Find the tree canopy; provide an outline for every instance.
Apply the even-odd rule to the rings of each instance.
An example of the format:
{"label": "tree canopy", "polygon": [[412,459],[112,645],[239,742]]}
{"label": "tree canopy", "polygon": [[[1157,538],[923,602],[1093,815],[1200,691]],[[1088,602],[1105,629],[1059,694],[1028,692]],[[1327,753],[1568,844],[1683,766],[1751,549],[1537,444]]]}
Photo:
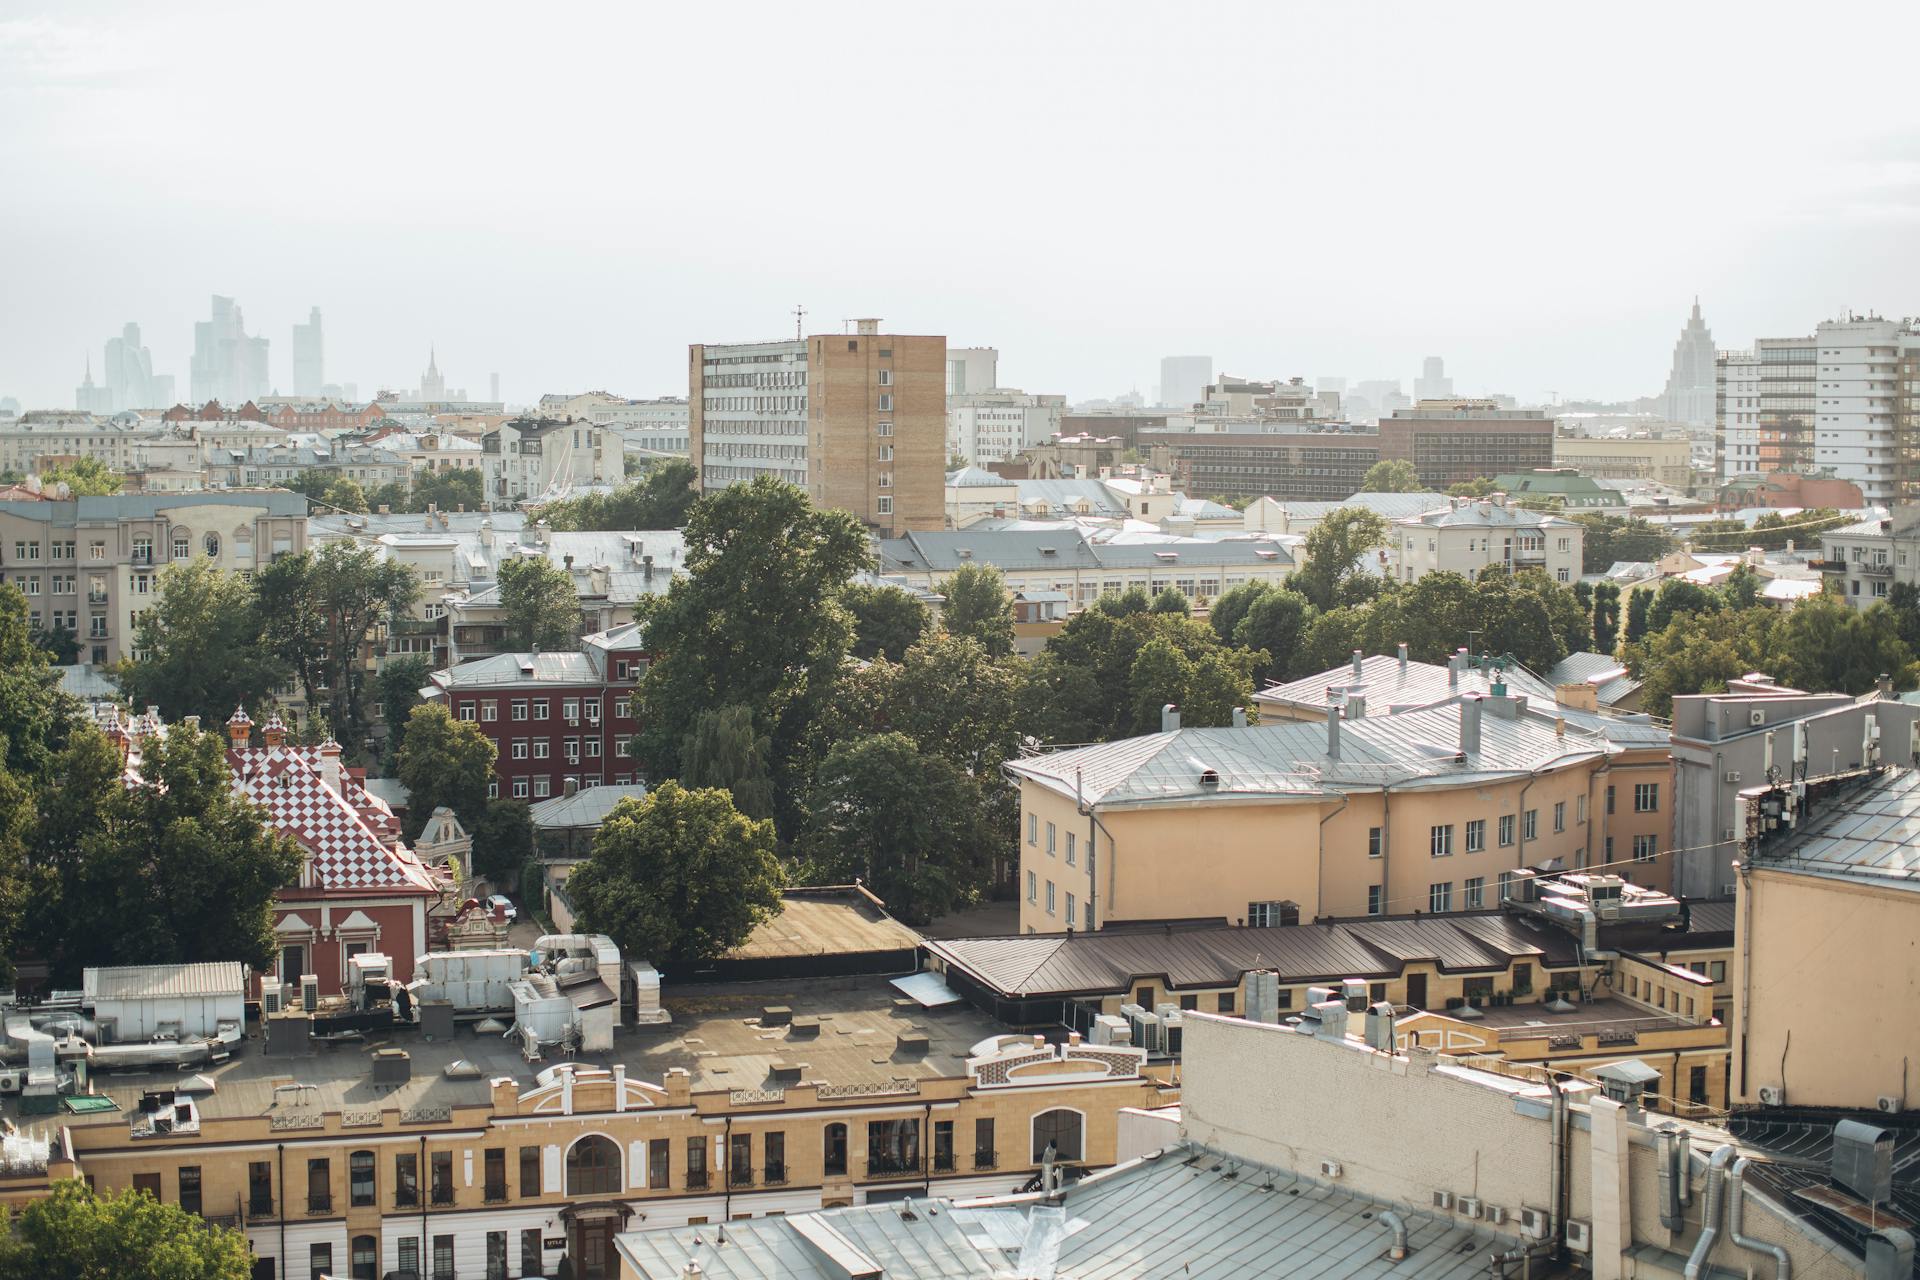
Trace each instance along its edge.
{"label": "tree canopy", "polygon": [[1589,512],[1568,514],[1567,518],[1583,526],[1583,572],[1590,574],[1605,573],[1616,562],[1649,562],[1657,560],[1675,548],[1676,542],[1670,535],[1640,517],[1624,517]]}
{"label": "tree canopy", "polygon": [[396,776],[409,790],[407,829],[410,838],[417,835],[437,806],[450,808],[470,832],[475,829],[484,812],[498,749],[473,723],[452,718],[443,702],[428,702],[415,707],[410,714],[397,758]]}
{"label": "tree canopy", "polygon": [[367,681],[363,652],[377,624],[410,609],[420,590],[412,569],[343,540],[278,560],[256,573],[255,584],[263,644],[293,670],[310,709],[325,715],[334,732],[346,741],[359,743],[371,721],[366,703]]}
{"label": "tree canopy", "polygon": [[569,651],[577,646],[581,622],[579,595],[570,574],[550,562],[544,555],[513,556],[502,561],[498,574],[498,589],[510,641],[518,650]]}
{"label": "tree canopy", "polygon": [[897,587],[851,584],[843,593],[842,600],[852,617],[854,630],[851,655],[864,661],[883,656],[899,659],[932,625],[932,612],[914,595]]}
{"label": "tree canopy", "polygon": [[1360,492],[1389,493],[1418,493],[1425,488],[1413,463],[1405,459],[1383,459],[1371,466],[1360,482]]}
{"label": "tree canopy", "polygon": [[73,497],[108,496],[121,492],[125,477],[93,456],[82,456],[71,463],[53,467],[41,473],[42,485],[65,484]]}
{"label": "tree canopy", "polygon": [[1322,611],[1363,602],[1377,592],[1379,579],[1357,567],[1362,557],[1387,545],[1390,531],[1383,517],[1366,508],[1350,507],[1333,511],[1308,532],[1303,550],[1307,562],[1290,577],[1289,585]]}
{"label": "tree canopy", "polygon": [[538,509],[537,515],[555,531],[670,530],[683,527],[698,493],[694,486],[698,475],[692,462],[682,459],[671,459],[649,468],[637,478],[606,494],[593,493],[547,503]]}
{"label": "tree canopy", "polygon": [[48,1197],[33,1202],[17,1214],[0,1210],[0,1280],[207,1280],[249,1280],[253,1261],[244,1232],[216,1225],[173,1204],[161,1203],[143,1191],[97,1193],[77,1179],[56,1183]]}
{"label": "tree canopy", "polygon": [[595,837],[590,857],[573,871],[566,884],[584,929],[609,935],[627,956],[669,963],[710,959],[744,943],[758,923],[780,912],[784,875],[776,853],[772,822],[751,820],[738,813],[726,791],[709,788],[687,790],[669,779],[641,799],[624,799],[614,808]]}
{"label": "tree canopy", "polygon": [[771,740],[757,729],[751,709],[738,703],[701,713],[681,750],[680,781],[691,789],[711,788],[727,791],[738,811],[752,819],[771,818],[774,807],[773,784],[768,763]]}
{"label": "tree canopy", "polygon": [[946,600],[942,608],[942,623],[949,633],[974,639],[992,656],[1005,656],[1014,650],[1014,632],[1011,602],[1004,577],[998,568],[990,565],[967,564],[962,566],[935,587]]}
{"label": "tree canopy", "polygon": [[122,691],[135,706],[158,706],[169,721],[197,714],[208,724],[221,724],[238,705],[262,705],[287,674],[287,668],[261,645],[262,620],[254,587],[238,575],[224,572],[205,559],[166,566],[160,575],[158,600],[140,614],[135,629],[135,659],[123,662],[114,673]]}

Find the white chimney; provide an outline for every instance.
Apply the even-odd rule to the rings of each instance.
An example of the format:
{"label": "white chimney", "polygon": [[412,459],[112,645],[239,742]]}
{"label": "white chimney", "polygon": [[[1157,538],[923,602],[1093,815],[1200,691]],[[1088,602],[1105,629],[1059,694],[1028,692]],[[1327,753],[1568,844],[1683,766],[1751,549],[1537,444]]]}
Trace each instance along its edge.
{"label": "white chimney", "polygon": [[1400,672],[1404,677],[1409,667],[1409,646],[1408,642],[1403,641],[1398,643],[1398,660]]}
{"label": "white chimney", "polygon": [[1330,760],[1338,761],[1340,757],[1340,723],[1342,712],[1334,694],[1329,690],[1329,704],[1326,711],[1327,727],[1327,755]]}
{"label": "white chimney", "polygon": [[1162,706],[1161,727],[1161,732],[1173,732],[1180,729],[1180,714],[1178,705],[1170,703]]}
{"label": "white chimney", "polygon": [[1460,745],[1461,752],[1469,758],[1477,757],[1481,748],[1481,718],[1482,710],[1479,697],[1470,695],[1460,701],[1461,716]]}
{"label": "white chimney", "polygon": [[1352,651],[1351,662],[1354,676],[1357,680],[1363,677],[1363,663],[1364,657],[1363,650],[1357,648]]}

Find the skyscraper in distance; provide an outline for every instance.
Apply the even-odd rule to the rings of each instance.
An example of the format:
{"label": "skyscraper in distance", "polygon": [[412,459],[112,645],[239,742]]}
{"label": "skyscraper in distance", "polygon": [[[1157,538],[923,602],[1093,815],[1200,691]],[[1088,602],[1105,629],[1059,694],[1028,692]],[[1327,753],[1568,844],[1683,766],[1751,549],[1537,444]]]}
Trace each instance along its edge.
{"label": "skyscraper in distance", "polygon": [[1716,421],[1716,352],[1711,332],[1704,322],[1697,296],[1688,320],[1675,344],[1672,365],[1662,397],[1662,414],[1667,420],[1694,426],[1713,426]]}
{"label": "skyscraper in distance", "polygon": [[269,385],[269,339],[247,335],[241,310],[233,298],[215,295],[211,299],[211,319],[195,323],[195,345],[190,368],[190,395],[197,405],[215,399],[226,405],[238,405],[265,395]]}
{"label": "skyscraper in distance", "polygon": [[1165,406],[1186,409],[1199,402],[1206,388],[1213,381],[1213,358],[1209,356],[1169,356],[1161,360],[1160,401]]}
{"label": "skyscraper in distance", "polygon": [[121,334],[105,343],[102,382],[110,395],[113,410],[170,407],[173,379],[169,376],[155,376],[152,371],[151,354],[143,343],[139,324],[127,323]]}
{"label": "skyscraper in distance", "polygon": [[90,357],[87,359],[84,382],[75,391],[75,408],[83,413],[106,414],[113,412],[112,393],[109,388],[95,384],[92,377]]}
{"label": "skyscraper in distance", "polygon": [[324,379],[324,348],[321,310],[313,306],[306,324],[295,323],[292,328],[293,389],[295,395],[303,397],[317,397],[323,394]]}
{"label": "skyscraper in distance", "polygon": [[1415,381],[1415,401],[1449,399],[1453,397],[1453,380],[1445,374],[1443,357],[1429,356],[1424,359],[1422,375]]}

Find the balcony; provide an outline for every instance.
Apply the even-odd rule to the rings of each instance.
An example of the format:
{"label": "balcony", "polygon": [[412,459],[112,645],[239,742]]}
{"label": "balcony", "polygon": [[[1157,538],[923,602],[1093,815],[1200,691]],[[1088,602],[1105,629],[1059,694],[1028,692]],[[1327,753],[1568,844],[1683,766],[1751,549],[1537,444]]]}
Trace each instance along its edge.
{"label": "balcony", "polygon": [[403,1189],[395,1192],[394,1207],[398,1209],[418,1209],[420,1201],[417,1191]]}
{"label": "balcony", "polygon": [[488,1184],[484,1187],[483,1198],[483,1204],[496,1204],[505,1203],[509,1198],[506,1184]]}
{"label": "balcony", "polygon": [[891,1179],[921,1176],[923,1171],[919,1162],[892,1158],[868,1159],[866,1169],[866,1176],[871,1179]]}
{"label": "balcony", "polygon": [[687,1173],[686,1182],[687,1189],[691,1191],[706,1190],[709,1186],[709,1173],[705,1170],[692,1170]]}
{"label": "balcony", "polygon": [[997,1153],[993,1151],[975,1151],[973,1158],[973,1169],[977,1171],[990,1171],[997,1168]]}
{"label": "balcony", "polygon": [[952,1173],[956,1171],[956,1156],[951,1152],[934,1154],[932,1167],[934,1173]]}
{"label": "balcony", "polygon": [[763,1185],[770,1186],[784,1186],[787,1181],[787,1171],[784,1163],[776,1162],[770,1162],[763,1171]]}
{"label": "balcony", "polygon": [[1860,561],[1853,566],[1861,575],[1869,577],[1890,577],[1893,573],[1893,565],[1888,562]]}
{"label": "balcony", "polygon": [[431,1200],[433,1207],[447,1207],[455,1204],[455,1195],[452,1187],[437,1187],[432,1190]]}
{"label": "balcony", "polygon": [[728,1184],[736,1187],[751,1186],[753,1182],[753,1171],[750,1165],[746,1166],[735,1165],[728,1168]]}
{"label": "balcony", "polygon": [[311,1216],[327,1214],[331,1212],[331,1199],[330,1194],[322,1193],[310,1193],[307,1199],[307,1213]]}
{"label": "balcony", "polygon": [[246,1207],[246,1216],[249,1220],[268,1219],[274,1217],[274,1203],[271,1198],[249,1200]]}
{"label": "balcony", "polygon": [[109,597],[107,593],[96,591],[89,591],[87,594],[87,602],[91,605],[104,605],[108,603]]}

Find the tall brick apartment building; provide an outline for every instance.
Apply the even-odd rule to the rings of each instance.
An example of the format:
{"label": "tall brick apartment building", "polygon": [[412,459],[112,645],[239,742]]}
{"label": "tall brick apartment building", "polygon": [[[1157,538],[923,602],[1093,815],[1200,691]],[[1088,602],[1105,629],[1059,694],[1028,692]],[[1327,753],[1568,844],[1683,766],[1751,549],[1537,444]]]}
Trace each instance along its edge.
{"label": "tall brick apartment building", "polygon": [[850,511],[881,537],[942,528],[947,425],[945,337],[882,334],[877,320],[856,320],[854,333],[730,345],[693,344],[689,351],[689,447],[705,492],[768,473],[803,487],[818,505]]}
{"label": "tall brick apartment building", "polygon": [[431,698],[442,702],[456,719],[473,723],[495,744],[498,752],[491,795],[531,801],[565,794],[569,783],[577,788],[636,782],[637,769],[627,750],[637,726],[631,714],[631,694],[649,664],[638,625],[630,623],[584,637],[578,652],[505,653],[432,673]]}

